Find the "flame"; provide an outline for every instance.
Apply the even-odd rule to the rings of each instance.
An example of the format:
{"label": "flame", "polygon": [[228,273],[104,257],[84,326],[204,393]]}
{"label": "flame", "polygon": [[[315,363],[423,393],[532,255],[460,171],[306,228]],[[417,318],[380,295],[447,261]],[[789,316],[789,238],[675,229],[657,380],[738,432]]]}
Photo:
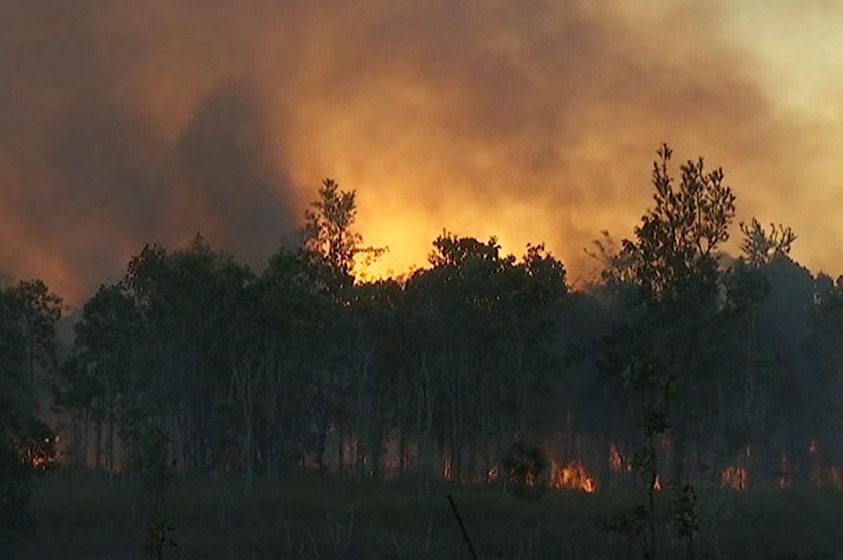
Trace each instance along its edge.
{"label": "flame", "polygon": [[657,474],[653,483],[653,489],[658,490],[662,490],[663,486],[662,484],[660,475]]}
{"label": "flame", "polygon": [[43,470],[49,467],[54,461],[42,456],[33,457],[31,462],[33,467],[38,470]]}
{"label": "flame", "polygon": [[442,477],[448,480],[452,479],[453,473],[451,460],[452,459],[448,458],[444,460],[442,471]]}
{"label": "flame", "polygon": [[54,448],[60,440],[60,435],[55,435],[50,437],[47,437],[30,448],[23,451],[25,459],[24,460],[29,462],[35,470],[44,471],[57,464],[57,454]]}
{"label": "flame", "polygon": [[557,463],[551,462],[551,486],[555,488],[564,488],[580,490],[589,493],[594,493],[597,489],[596,479],[592,476],[582,463],[575,461],[564,467],[560,467]]}
{"label": "flame", "polygon": [[724,488],[728,488],[733,490],[742,491],[748,488],[749,484],[749,477],[747,469],[741,466],[730,466],[722,469],[721,474],[721,484]]}
{"label": "flame", "polygon": [[491,482],[497,481],[500,475],[500,470],[498,466],[495,466],[490,469],[489,470],[487,474],[487,479],[490,483]]}
{"label": "flame", "polygon": [[611,469],[614,472],[631,472],[632,466],[626,463],[623,453],[619,447],[614,444],[610,444],[609,455],[608,461]]}
{"label": "flame", "polygon": [[60,435],[54,435],[45,438],[29,447],[22,450],[24,460],[29,462],[36,470],[44,471],[55,465],[58,461],[58,457],[56,451],[56,446],[61,439]]}
{"label": "flame", "polygon": [[623,470],[623,457],[619,449],[615,444],[611,444],[609,452],[609,461],[610,467],[613,472],[619,472]]}

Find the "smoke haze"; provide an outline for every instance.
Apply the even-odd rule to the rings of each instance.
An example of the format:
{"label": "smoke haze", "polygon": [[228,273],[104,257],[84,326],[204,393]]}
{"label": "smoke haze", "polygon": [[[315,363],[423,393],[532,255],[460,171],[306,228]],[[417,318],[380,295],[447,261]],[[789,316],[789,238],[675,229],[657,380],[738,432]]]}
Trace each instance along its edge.
{"label": "smoke haze", "polygon": [[[423,263],[433,238],[445,228],[464,235],[499,235],[507,250],[520,253],[526,241],[543,242],[572,269],[572,279],[587,277],[590,264],[582,249],[604,229],[625,237],[650,202],[650,165],[658,144],[668,141],[681,161],[702,154],[712,166],[722,166],[738,197],[739,217],[788,223],[801,235],[794,256],[808,266],[838,272],[843,227],[832,213],[843,201],[841,111],[816,99],[839,99],[843,84],[819,78],[811,89],[795,90],[784,78],[789,70],[762,35],[786,19],[799,19],[786,2],[758,5],[767,18],[753,27],[753,11],[730,12],[731,2],[640,2],[633,13],[626,2],[488,0],[481,2],[374,0],[358,5],[344,1],[247,0],[239,1],[0,0],[0,193],[0,268],[19,277],[40,277],[70,302],[78,302],[102,281],[119,278],[128,259],[147,243],[182,245],[197,232],[256,267],[298,227],[300,216],[324,177],[335,177],[344,189],[357,189],[360,228],[368,243],[391,247],[377,271],[400,273]],[[796,45],[840,35],[809,30],[784,39]],[[826,75],[843,64],[825,57],[824,64],[794,64]],[[808,17],[839,9],[819,1],[805,3]]]}

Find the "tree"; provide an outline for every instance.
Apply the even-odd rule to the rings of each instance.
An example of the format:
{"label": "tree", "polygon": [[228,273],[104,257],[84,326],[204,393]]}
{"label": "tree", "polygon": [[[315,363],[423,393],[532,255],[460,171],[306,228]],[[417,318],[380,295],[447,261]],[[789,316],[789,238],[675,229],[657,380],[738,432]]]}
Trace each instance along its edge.
{"label": "tree", "polygon": [[[458,481],[471,470],[475,452],[473,444],[482,442],[482,435],[497,426],[499,434],[512,433],[511,414],[515,406],[502,406],[502,413],[493,416],[493,403],[498,404],[497,393],[499,385],[493,381],[499,365],[501,337],[500,323],[504,318],[496,315],[501,299],[507,296],[502,280],[514,266],[515,257],[501,255],[498,239],[491,238],[485,243],[471,237],[460,237],[445,232],[433,242],[434,248],[428,259],[432,268],[416,272],[408,284],[408,303],[417,305],[415,319],[422,344],[417,362],[421,370],[417,376],[426,383],[417,394],[424,395],[425,422],[421,432],[423,460],[429,461],[434,452],[431,445],[432,432],[436,430],[444,464],[448,465],[449,476]],[[441,418],[437,425],[433,426],[433,418]],[[510,378],[509,372],[499,380]]]}
{"label": "tree", "polygon": [[[122,284],[100,285],[96,293],[84,304],[80,320],[75,326],[75,364],[66,369],[68,385],[65,402],[78,411],[92,406],[95,420],[95,468],[103,467],[111,473],[119,469],[115,453],[117,430],[121,415],[126,412],[123,405],[131,402],[137,392],[138,379],[137,350],[143,331],[140,314],[135,302]],[[86,387],[92,391],[86,394]],[[78,401],[84,396],[86,400]],[[82,442],[75,441],[76,446]]]}
{"label": "tree", "polygon": [[[707,172],[702,158],[681,165],[681,180],[676,184],[668,169],[673,151],[665,144],[659,148],[653,167],[654,205],[642,216],[641,225],[634,227],[634,238],[622,241],[621,261],[630,268],[625,277],[638,288],[639,297],[632,303],[636,311],[633,329],[647,338],[641,359],[659,364],[658,377],[666,375],[675,394],[676,410],[668,414],[673,430],[673,478],[678,482],[684,476],[687,445],[693,414],[705,411],[700,404],[706,397],[704,391],[711,385],[698,382],[698,378],[711,369],[713,358],[713,337],[716,332],[720,278],[717,254],[729,237],[729,229],[735,214],[735,196],[725,183],[722,168]],[[641,350],[641,343],[633,346]]]}
{"label": "tree", "polygon": [[341,191],[338,184],[333,179],[325,179],[319,190],[319,197],[305,213],[305,224],[302,231],[304,252],[310,256],[313,265],[318,269],[322,269],[327,288],[335,290],[346,288],[355,282],[353,274],[357,257],[363,255],[370,259],[375,259],[384,253],[387,249],[361,245],[363,241],[362,235],[354,229],[357,211],[354,191]]}
{"label": "tree", "polygon": [[514,494],[521,499],[530,500],[540,500],[547,488],[550,463],[542,447],[525,441],[515,441],[503,456],[501,460],[501,465],[506,481],[512,484],[514,488]]}
{"label": "tree", "polygon": [[819,397],[823,400],[821,407],[815,407],[821,416],[817,432],[823,462],[840,465],[843,460],[843,451],[837,443],[843,438],[843,275],[834,282],[828,275],[820,274],[817,279],[817,302],[812,314],[810,354],[813,360],[812,369],[817,371],[822,384]]}
{"label": "tree", "polygon": [[44,282],[37,280],[22,281],[10,291],[17,301],[20,328],[24,343],[25,353],[25,367],[31,378],[35,379],[36,367],[40,367],[42,371],[53,371],[57,364],[55,342],[55,325],[61,316],[62,299],[51,292]]}
{"label": "tree", "polygon": [[[265,471],[275,478],[304,460],[305,450],[311,448],[310,435],[314,416],[321,416],[326,403],[313,397],[312,385],[316,380],[309,375],[314,363],[324,358],[326,345],[334,343],[322,329],[334,303],[312,280],[310,264],[305,255],[281,248],[270,260],[268,265],[256,282],[247,288],[245,305],[241,307],[235,322],[237,330],[235,359],[256,359],[263,388],[254,404],[255,426],[264,425],[265,429],[254,433],[256,445],[266,459]],[[244,411],[248,413],[248,403],[241,402]]]}
{"label": "tree", "polygon": [[33,477],[50,466],[55,459],[54,437],[48,427],[36,417],[38,390],[33,376],[39,349],[54,347],[49,311],[42,315],[37,302],[48,302],[52,299],[43,282],[36,280],[0,289],[0,555],[7,556],[31,523],[26,508],[31,494]]}
{"label": "tree", "polygon": [[791,228],[781,225],[771,224],[771,228],[768,233],[756,218],[753,218],[750,224],[740,223],[740,229],[744,236],[741,245],[741,260],[751,267],[756,268],[770,263],[776,256],[789,255],[792,243],[798,238]]}
{"label": "tree", "polygon": [[348,339],[351,358],[350,368],[353,378],[349,407],[352,433],[356,434],[357,442],[354,457],[358,474],[378,479],[384,474],[383,456],[387,439],[395,428],[400,428],[409,397],[403,389],[406,385],[401,370],[406,361],[398,317],[398,311],[404,292],[403,284],[393,279],[357,283],[353,290],[353,298],[349,311],[348,323],[351,335]]}
{"label": "tree", "polygon": [[766,357],[759,372],[767,384],[765,439],[776,447],[767,459],[768,472],[780,466],[781,452],[786,453],[789,463],[800,471],[788,473],[788,479],[794,474],[806,481],[809,469],[805,468],[810,440],[817,435],[822,422],[820,417],[823,389],[819,384],[819,369],[811,366],[816,357],[806,352],[811,337],[812,317],[816,302],[815,281],[810,271],[785,255],[779,254],[760,270],[766,283],[770,286],[769,294],[759,303],[759,314]]}
{"label": "tree", "polygon": [[[675,182],[669,171],[672,150],[665,144],[658,149],[652,172],[654,205],[644,214],[631,239],[623,239],[620,251],[616,251],[607,233],[596,244],[596,257],[607,265],[602,275],[607,287],[602,293],[623,310],[603,344],[604,366],[625,389],[644,436],[633,462],[644,477],[648,505],[637,508],[631,517],[643,522],[640,533],[646,533],[645,557],[656,558],[657,544],[655,487],[660,469],[667,467],[659,442],[669,437],[671,441],[671,486],[678,492],[677,503],[681,505],[676,527],[692,555],[695,524],[693,489],[686,481],[690,441],[703,442],[708,438],[703,429],[709,422],[710,403],[718,398],[713,380],[718,358],[717,337],[720,323],[722,275],[719,264],[720,250],[729,237],[729,230],[735,214],[735,196],[725,183],[722,169],[707,171],[702,157],[682,164],[680,182]],[[705,456],[704,450],[697,449],[696,457]]]}
{"label": "tree", "polygon": [[554,319],[567,293],[564,266],[539,246],[530,246],[520,261],[515,256],[503,254],[496,237],[483,242],[471,237],[461,237],[445,232],[434,241],[429,260],[431,267],[417,271],[408,281],[403,306],[412,330],[412,348],[416,370],[410,377],[415,385],[419,412],[416,419],[421,458],[426,462],[433,453],[432,439],[435,434],[452,478],[486,476],[516,435],[530,429],[530,403],[557,364],[553,359]]}
{"label": "tree", "polygon": [[[741,223],[741,253],[738,259],[724,274],[725,298],[723,311],[724,329],[721,345],[725,359],[734,366],[734,375],[720,377],[720,393],[724,396],[721,407],[731,413],[721,415],[722,420],[717,430],[721,435],[723,454],[729,456],[742,455],[750,480],[762,483],[779,458],[781,450],[772,448],[773,418],[785,414],[773,414],[772,406],[776,385],[785,378],[780,366],[797,358],[801,342],[806,336],[807,328],[799,335],[799,324],[805,324],[806,316],[798,317],[798,309],[803,308],[807,314],[806,297],[813,297],[812,280],[793,267],[788,255],[797,236],[789,227],[772,225],[769,232],[754,217],[749,224]],[[791,317],[786,319],[779,317],[784,309],[790,309]],[[751,449],[752,462],[746,461],[746,448]],[[795,296],[796,303],[788,303]],[[795,295],[794,290],[803,294]]]}
{"label": "tree", "polygon": [[723,183],[724,174],[721,168],[706,173],[703,158],[681,165],[681,181],[676,186],[667,168],[672,156],[672,149],[665,144],[657,151],[658,159],[653,166],[652,181],[655,188],[654,205],[642,218],[642,224],[634,229],[635,238],[623,240],[623,251],[633,264],[634,279],[650,298],[656,301],[673,301],[683,305],[695,301],[709,302],[716,294],[718,279],[717,255],[719,250],[729,237],[729,228],[735,216],[735,198],[730,188]]}
{"label": "tree", "polygon": [[305,224],[302,230],[303,240],[301,252],[308,266],[309,281],[331,299],[313,310],[324,312],[318,323],[322,332],[318,335],[322,345],[321,351],[307,363],[315,382],[308,388],[317,404],[314,410],[317,429],[317,460],[323,467],[328,428],[333,427],[336,433],[338,466],[344,469],[346,431],[351,405],[345,397],[351,392],[354,384],[355,368],[349,365],[352,348],[349,309],[354,297],[355,265],[360,257],[364,257],[364,265],[379,257],[386,249],[363,245],[363,237],[355,228],[356,210],[356,191],[342,191],[333,179],[324,179],[318,198],[305,213]]}
{"label": "tree", "polygon": [[160,407],[162,429],[173,435],[172,445],[180,466],[189,471],[203,471],[212,467],[212,450],[222,431],[218,427],[230,413],[231,402],[227,399],[232,373],[230,319],[241,302],[242,291],[253,279],[250,271],[226,254],[215,251],[198,235],[188,247],[170,252],[159,246],[147,246],[129,263],[124,282],[130,296],[135,300],[144,330],[142,340],[145,372],[135,396],[151,397],[136,402]]}

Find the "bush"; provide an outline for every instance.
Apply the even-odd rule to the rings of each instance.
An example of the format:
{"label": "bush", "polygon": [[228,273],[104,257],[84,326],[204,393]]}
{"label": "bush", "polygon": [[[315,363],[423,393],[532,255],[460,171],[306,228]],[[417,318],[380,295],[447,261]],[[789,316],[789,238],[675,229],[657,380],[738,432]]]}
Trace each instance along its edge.
{"label": "bush", "polygon": [[548,486],[548,474],[550,463],[543,449],[537,445],[523,441],[517,441],[510,448],[504,456],[501,463],[508,482],[512,485],[513,493],[516,497],[530,501],[540,500]]}

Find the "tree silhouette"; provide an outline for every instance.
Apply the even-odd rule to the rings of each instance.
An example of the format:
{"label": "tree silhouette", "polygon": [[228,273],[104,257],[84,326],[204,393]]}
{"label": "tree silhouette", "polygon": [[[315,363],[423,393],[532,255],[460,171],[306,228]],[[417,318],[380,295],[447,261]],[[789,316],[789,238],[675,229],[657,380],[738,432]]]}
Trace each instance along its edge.
{"label": "tree silhouette", "polygon": [[318,197],[305,212],[305,224],[302,230],[303,242],[303,249],[316,267],[325,269],[325,281],[329,289],[343,289],[353,284],[355,263],[358,256],[363,255],[370,259],[375,259],[384,253],[386,249],[362,245],[363,241],[362,235],[354,228],[357,214],[355,191],[342,191],[333,179],[325,179],[319,190]]}

